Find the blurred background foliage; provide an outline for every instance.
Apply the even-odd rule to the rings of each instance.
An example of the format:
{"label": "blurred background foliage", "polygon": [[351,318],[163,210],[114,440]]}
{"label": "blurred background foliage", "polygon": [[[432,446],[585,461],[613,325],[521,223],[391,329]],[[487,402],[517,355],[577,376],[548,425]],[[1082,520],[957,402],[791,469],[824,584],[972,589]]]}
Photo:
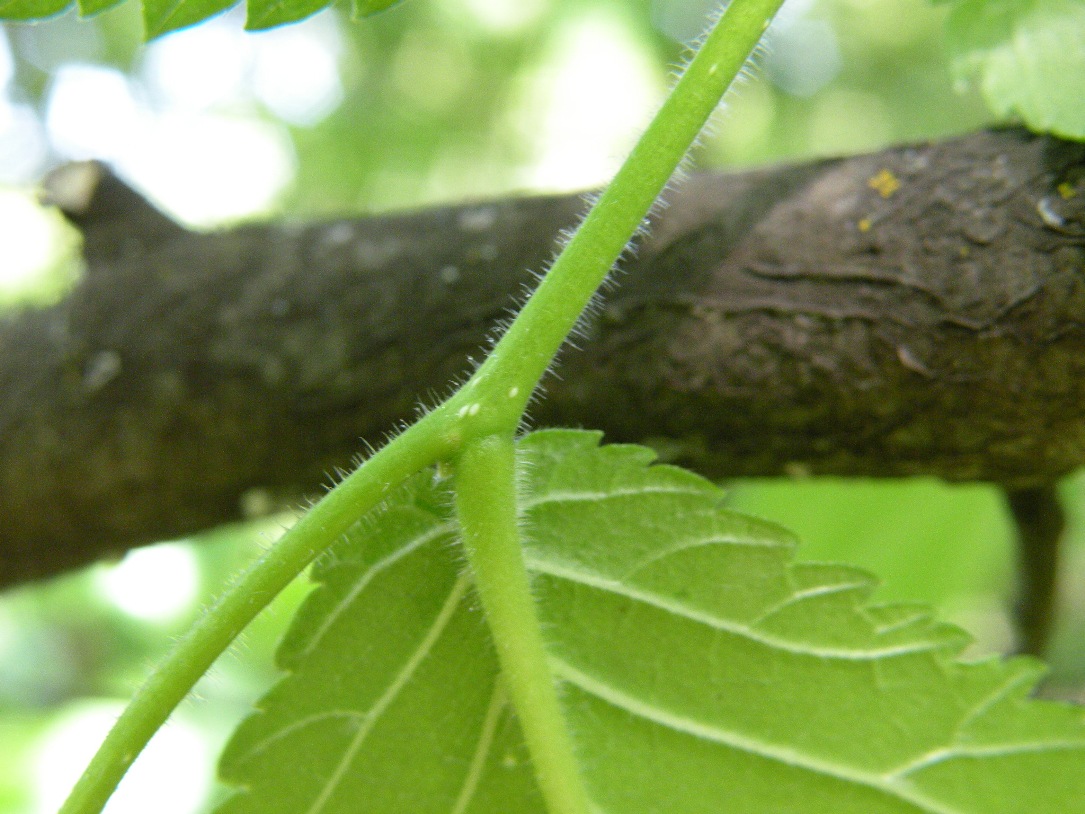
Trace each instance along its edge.
{"label": "blurred background foliage", "polygon": [[[245,35],[238,9],[143,47],[136,6],[130,3],[85,22],[68,15],[39,25],[8,25],[0,29],[0,309],[54,302],[79,275],[78,238],[33,199],[35,181],[66,159],[101,158],[179,220],[199,229],[265,217],[314,218],[516,193],[590,188],[609,178],[656,105],[714,3],[709,0],[411,0],[357,24],[335,9],[292,27]],[[148,669],[221,586],[290,520],[284,517],[211,531],[200,540],[168,542],[74,575],[0,594],[0,812],[53,812],[109,723]],[[952,87],[941,34],[943,10],[907,0],[790,0],[749,76],[731,96],[693,156],[697,168],[733,167],[874,149],[891,142],[942,137],[989,123],[982,103],[969,89]],[[1013,591],[1012,533],[999,492],[984,486],[949,486],[933,481],[877,482],[821,481],[750,481],[733,484],[733,506],[780,521],[805,538],[804,558],[847,561],[869,567],[884,581],[878,599],[931,602],[978,637],[977,652],[1007,649],[1012,641],[1007,614]],[[275,675],[271,662],[275,639],[306,589],[296,584],[269,609],[199,688],[135,768],[109,811],[168,814],[208,810],[223,792],[213,782],[213,760],[228,732]],[[1050,691],[1072,697],[1085,685],[1085,478],[1063,484],[1073,523]]]}

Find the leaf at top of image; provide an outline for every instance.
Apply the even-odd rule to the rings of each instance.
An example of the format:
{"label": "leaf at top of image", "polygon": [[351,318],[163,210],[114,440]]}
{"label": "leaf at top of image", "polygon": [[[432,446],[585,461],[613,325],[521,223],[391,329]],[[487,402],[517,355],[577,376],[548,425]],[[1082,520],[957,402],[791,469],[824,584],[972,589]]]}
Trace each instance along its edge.
{"label": "leaf at top of image", "polygon": [[960,81],[976,80],[989,107],[998,115],[1003,117],[1018,116],[1031,130],[1051,133],[1070,139],[1085,140],[1085,18],[1085,3],[1080,0],[956,0],[947,22],[947,32],[956,75]]}
{"label": "leaf at top of image", "polygon": [[[689,472],[651,463],[653,454],[640,446],[600,446],[598,433],[545,430],[520,442],[527,561],[565,711],[596,812],[600,814],[905,814],[1078,814],[1085,811],[1085,710],[1027,698],[1042,668],[1032,660],[958,662],[967,636],[913,606],[870,606],[871,577],[850,567],[792,562],[794,542],[786,531],[720,508],[721,490]],[[525,748],[505,696],[486,626],[457,545],[448,487],[427,473],[413,479],[380,513],[366,520],[313,569],[319,586],[302,607],[278,654],[286,675],[235,733],[222,758],[221,775],[239,788],[219,814],[349,812],[356,814],[544,814]]]}
{"label": "leaf at top of image", "polygon": [[89,17],[110,9],[120,4],[124,0],[78,0],[78,8],[80,16],[85,17]]}
{"label": "leaf at top of image", "polygon": [[404,1],[402,0],[353,0],[354,18],[366,17],[385,10]]}
{"label": "leaf at top of image", "polygon": [[252,31],[258,31],[302,20],[330,5],[330,0],[247,0],[245,29]]}
{"label": "leaf at top of image", "polygon": [[72,0],[0,0],[0,20],[24,21],[39,20],[59,15],[72,5]]}
{"label": "leaf at top of image", "polygon": [[142,0],[145,37],[149,40],[163,35],[201,22],[235,5],[238,0]]}

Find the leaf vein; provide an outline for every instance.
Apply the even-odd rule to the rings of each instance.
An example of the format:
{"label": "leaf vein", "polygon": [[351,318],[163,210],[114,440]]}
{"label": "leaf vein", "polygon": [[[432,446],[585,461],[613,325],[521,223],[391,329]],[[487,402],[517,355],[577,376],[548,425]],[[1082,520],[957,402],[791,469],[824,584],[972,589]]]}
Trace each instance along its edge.
{"label": "leaf vein", "polygon": [[385,691],[367,713],[364,721],[316,798],[307,810],[305,814],[317,814],[325,805],[348,770],[351,763],[377,722],[408,682],[446,628],[467,591],[470,582],[466,575],[461,575],[457,580],[427,633]]}
{"label": "leaf vein", "polygon": [[380,573],[386,570],[403,558],[455,529],[456,525],[453,521],[447,521],[436,526],[372,564],[351,586],[338,603],[329,611],[304,648],[300,653],[299,657],[307,656],[317,647],[323,637],[343,614],[352,606],[359,596]]}
{"label": "leaf vein", "polygon": [[586,693],[642,719],[647,720],[681,734],[712,742],[783,764],[858,785],[864,786],[909,803],[930,814],[964,814],[961,810],[947,806],[906,787],[892,775],[882,775],[864,772],[762,741],[673,713],[627,693],[605,681],[580,670],[562,659],[554,657],[551,661],[556,677],[574,685]]}
{"label": "leaf vein", "polygon": [[643,603],[680,617],[775,648],[789,652],[816,657],[858,661],[879,660],[887,657],[926,652],[943,647],[942,642],[922,641],[865,649],[849,649],[801,644],[756,630],[747,625],[689,608],[679,602],[608,579],[545,560],[536,553],[528,551],[525,555],[529,568],[537,574],[544,574],[624,597],[632,601]]}
{"label": "leaf vein", "polygon": [[713,535],[713,536],[694,538],[682,540],[673,545],[644,557],[632,566],[622,575],[621,580],[625,581],[631,578],[638,572],[657,562],[685,551],[716,545],[725,546],[741,546],[767,548],[779,548],[778,544],[774,542],[740,537],[732,535]]}
{"label": "leaf vein", "polygon": [[647,495],[665,495],[695,497],[706,498],[705,489],[662,487],[638,487],[605,491],[556,491],[545,493],[535,498],[523,501],[522,505],[524,509],[530,509],[542,505],[553,503],[602,502],[618,498],[635,497],[641,497]]}
{"label": "leaf vein", "polygon": [[507,703],[507,698],[498,675],[481,728],[477,745],[473,755],[462,787],[450,814],[464,814],[473,797],[476,792],[494,741],[501,716]]}
{"label": "leaf vein", "polygon": [[278,741],[288,737],[306,727],[337,718],[350,719],[360,722],[364,720],[365,714],[360,710],[345,710],[330,710],[317,714],[308,715],[293,722],[256,743],[240,757],[239,761],[251,759]]}
{"label": "leaf vein", "polygon": [[794,605],[807,600],[839,593],[845,593],[856,589],[869,587],[869,581],[855,581],[816,586],[802,590],[795,591],[788,597],[766,609],[762,614],[749,624],[753,627],[758,627],[786,609]]}
{"label": "leaf vein", "polygon": [[968,758],[1008,757],[1022,754],[1076,750],[1085,752],[1085,740],[1071,740],[1032,741],[1015,743],[1005,743],[988,746],[956,746],[933,750],[894,770],[892,776],[902,778],[928,767],[957,757]]}

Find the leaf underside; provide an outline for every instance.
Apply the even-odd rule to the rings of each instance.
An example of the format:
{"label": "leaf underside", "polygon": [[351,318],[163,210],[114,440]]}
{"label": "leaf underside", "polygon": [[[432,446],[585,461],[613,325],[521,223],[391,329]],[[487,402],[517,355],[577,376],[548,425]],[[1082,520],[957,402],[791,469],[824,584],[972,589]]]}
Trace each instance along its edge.
{"label": "leaf underside", "polygon": [[[694,475],[669,466],[650,466],[652,452],[633,446],[600,446],[594,432],[548,431],[529,436],[520,443],[527,559],[566,716],[596,810],[606,814],[903,814],[907,812],[994,814],[1075,814],[1085,811],[1085,711],[1027,697],[1042,668],[1030,660],[957,662],[968,637],[911,606],[869,606],[872,579],[851,567],[792,563],[792,538],[775,526],[722,510],[720,489]],[[447,486],[427,474],[415,478],[380,514],[365,521],[313,569],[320,587],[307,599],[280,649],[278,662],[288,674],[238,729],[222,757],[221,774],[239,790],[217,810],[222,814],[345,812],[371,814],[544,814],[521,736],[503,693],[496,658],[459,552]]]}
{"label": "leaf underside", "polygon": [[1033,130],[1085,141],[1085,20],[1085,4],[1080,0],[956,0],[948,20],[947,32],[956,74],[960,80],[976,80],[990,108],[1001,117],[1018,117]]}

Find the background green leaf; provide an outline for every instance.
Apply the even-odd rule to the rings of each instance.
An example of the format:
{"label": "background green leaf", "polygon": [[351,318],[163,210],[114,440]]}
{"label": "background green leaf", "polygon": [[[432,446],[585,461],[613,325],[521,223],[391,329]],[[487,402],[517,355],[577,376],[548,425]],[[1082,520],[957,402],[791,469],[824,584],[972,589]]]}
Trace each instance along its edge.
{"label": "background green leaf", "polygon": [[[146,37],[150,39],[203,21],[236,4],[239,0],[142,0]],[[332,0],[248,0],[246,27],[250,30],[262,30],[298,21],[326,8],[332,4]],[[31,20],[44,19],[61,13],[73,5],[72,0],[0,0],[0,20]],[[356,18],[372,15],[398,4],[402,0],[353,0],[353,11]],[[90,16],[118,5],[124,0],[78,0],[76,4],[81,16]]]}
{"label": "background green leaf", "polygon": [[0,20],[18,20],[23,21],[45,19],[59,14],[72,5],[72,0],[0,0]]}
{"label": "background green leaf", "polygon": [[238,0],[143,0],[143,16],[146,38],[151,39],[200,22],[236,4]]}
{"label": "background green leaf", "polygon": [[303,19],[321,10],[329,5],[329,0],[249,0],[247,4],[246,29],[251,30],[263,30]]}
{"label": "background green leaf", "polygon": [[[957,663],[966,635],[912,605],[870,606],[871,578],[851,567],[791,563],[794,541],[778,527],[721,509],[722,491],[687,471],[650,464],[652,452],[632,446],[597,447],[598,434],[550,430],[530,436],[521,445],[527,556],[555,669],[592,797],[603,812],[823,812],[863,814],[929,812],[1065,814],[1085,811],[1085,713],[1075,708],[1026,698],[1041,669],[1032,661]],[[219,810],[226,813],[320,810],[324,812],[536,812],[541,810],[514,721],[504,707],[496,663],[455,547],[449,495],[427,475],[416,479],[380,516],[362,525],[315,570],[321,586],[305,604],[278,656],[289,673],[237,732],[223,757],[222,775],[243,788]]]}
{"label": "background green leaf", "polygon": [[78,0],[77,6],[82,17],[88,17],[107,10],[116,6],[124,0]]}
{"label": "background green leaf", "polygon": [[387,9],[403,0],[354,0],[354,17],[364,17]]}
{"label": "background green leaf", "polygon": [[1085,4],[1079,0],[962,0],[953,7],[947,26],[950,47],[954,54],[955,72],[960,80],[976,79],[989,105],[1000,117],[1018,116],[1033,130],[1052,133],[1068,138],[1085,139],[1085,33]]}
{"label": "background green leaf", "polygon": [[[921,602],[956,611],[974,597],[993,605],[994,598],[983,594],[993,585],[1001,586],[999,599],[1013,595],[1014,530],[1001,492],[989,484],[948,484],[932,477],[891,480],[828,478],[820,477],[794,480],[772,479],[746,480],[728,484],[727,508],[769,519],[801,535],[805,558],[852,563],[877,575],[880,582],[876,598],[885,602]],[[1004,651],[1013,646],[986,630],[986,646],[998,641]],[[975,618],[964,626],[975,636]],[[997,621],[987,619],[985,627],[998,627]]]}

